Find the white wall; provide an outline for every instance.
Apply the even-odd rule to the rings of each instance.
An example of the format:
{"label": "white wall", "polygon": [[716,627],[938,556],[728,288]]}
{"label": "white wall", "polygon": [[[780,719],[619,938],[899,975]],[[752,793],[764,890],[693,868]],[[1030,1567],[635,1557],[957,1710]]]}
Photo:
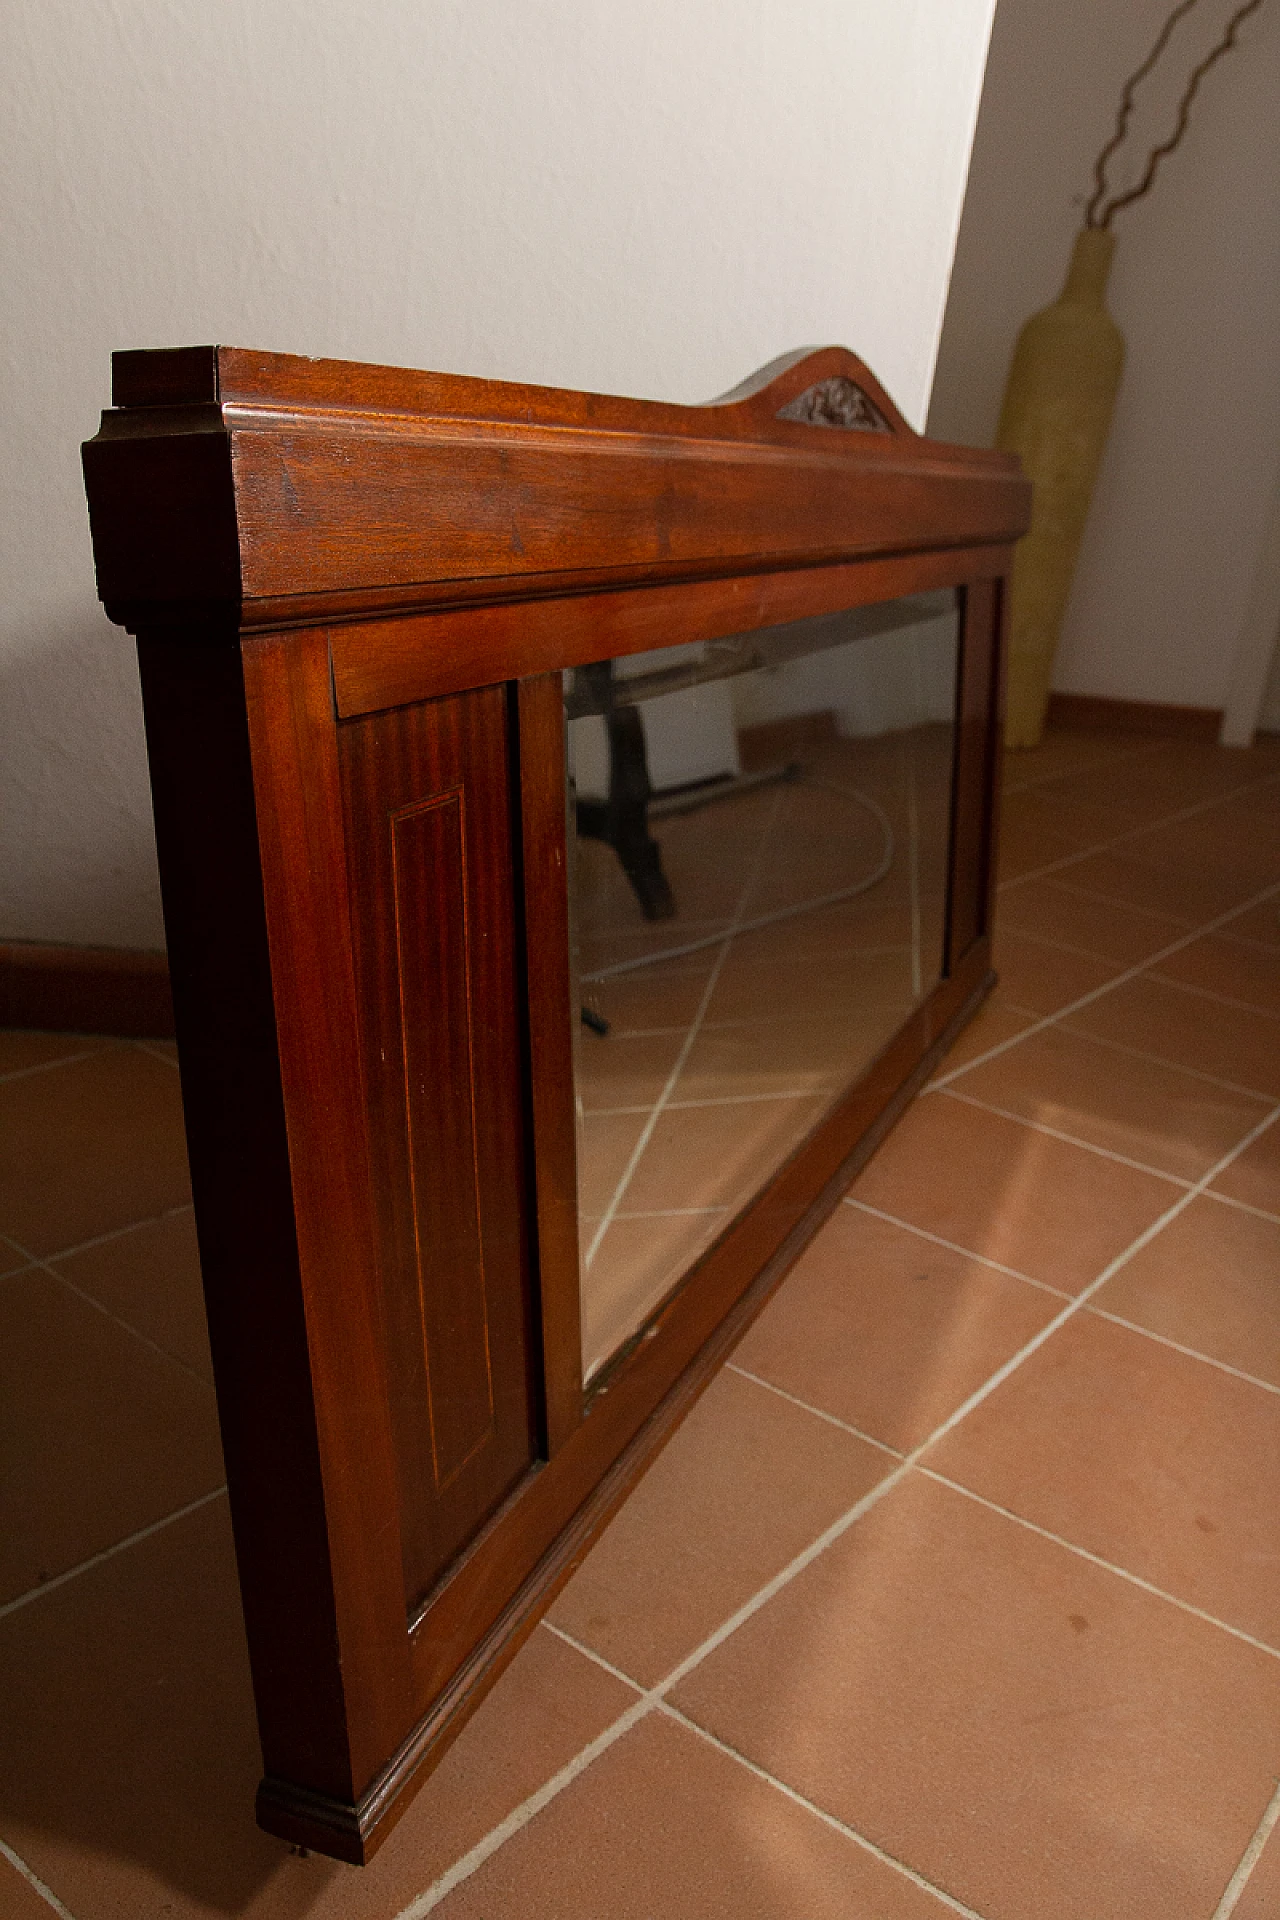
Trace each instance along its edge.
{"label": "white wall", "polygon": [[[1240,43],[1203,82],[1186,139],[1164,164],[1151,195],[1120,214],[1109,305],[1128,338],[1128,360],[1066,622],[1054,683],[1059,689],[1117,698],[1223,708],[1280,472],[1280,7],[1266,4],[1240,32]],[[930,417],[931,431],[980,443],[993,437],[1009,358],[1020,323],[1057,293],[1088,189],[1093,157],[1110,132],[1121,83],[1146,52],[1172,0],[999,0]],[[1218,36],[1232,0],[1207,0],[1177,33],[1140,98],[1126,182],[1139,173],[1148,149],[1172,124],[1174,99],[1189,68]]]}
{"label": "white wall", "polygon": [[158,945],[161,935],[132,644],[97,611],[77,454],[108,395],[110,349],[214,341],[693,401],[712,397],[779,352],[804,343],[843,342],[864,354],[912,420],[924,416],[994,0],[491,0],[8,0],[0,24],[0,155],[9,213],[0,261],[5,432],[0,437],[0,671],[2,675],[0,937]]}

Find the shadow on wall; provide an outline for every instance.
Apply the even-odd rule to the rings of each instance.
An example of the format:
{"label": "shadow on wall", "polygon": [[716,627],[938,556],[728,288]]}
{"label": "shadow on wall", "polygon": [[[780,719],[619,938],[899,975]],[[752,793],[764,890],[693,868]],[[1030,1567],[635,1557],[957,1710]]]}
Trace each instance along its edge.
{"label": "shadow on wall", "polygon": [[23,634],[0,649],[0,939],[155,949],[164,945],[140,694],[133,641],[99,614],[77,613],[42,625],[38,637]]}

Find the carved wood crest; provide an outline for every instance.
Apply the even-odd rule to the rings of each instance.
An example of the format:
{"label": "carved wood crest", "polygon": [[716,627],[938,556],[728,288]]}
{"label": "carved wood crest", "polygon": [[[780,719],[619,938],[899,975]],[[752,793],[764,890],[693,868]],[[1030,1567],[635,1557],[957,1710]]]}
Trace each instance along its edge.
{"label": "carved wood crest", "polygon": [[816,383],[779,410],[777,418],[838,429],[882,433],[892,432],[889,423],[860,386],[846,375],[836,375]]}

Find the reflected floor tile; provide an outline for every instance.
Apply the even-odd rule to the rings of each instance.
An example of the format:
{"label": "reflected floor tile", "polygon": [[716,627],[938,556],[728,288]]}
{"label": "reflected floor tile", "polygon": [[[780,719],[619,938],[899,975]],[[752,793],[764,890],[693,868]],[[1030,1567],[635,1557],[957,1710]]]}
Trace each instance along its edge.
{"label": "reflected floor tile", "polygon": [[1280,1396],[1086,1311],[1065,1325],[932,1452],[928,1464],[999,1504],[1280,1649],[1280,1597],[1274,1571],[1280,1560]]}
{"label": "reflected floor tile", "polygon": [[1280,1225],[1201,1196],[1130,1260],[1095,1298],[1094,1305],[1280,1387]]}
{"label": "reflected floor tile", "polygon": [[924,1095],[905,1115],[851,1189],[853,1197],[960,1246],[1069,1292],[1078,1292],[1184,1191],[1160,1177],[1133,1169],[938,1093]]}
{"label": "reflected floor tile", "polygon": [[1262,1098],[1233,1093],[1190,1074],[1097,1043],[1072,1031],[1047,1027],[992,1061],[977,1065],[954,1085],[954,1093],[971,1096],[1183,1179],[1199,1179],[1265,1115],[1268,1106]]}
{"label": "reflected floor tile", "polygon": [[789,1100],[775,1099],[665,1111],[659,1120],[624,1197],[627,1211],[719,1205],[741,1206],[811,1130],[826,1102],[806,1097]]}
{"label": "reflected floor tile", "polygon": [[896,1008],[913,1003],[910,949],[871,953],[830,953],[821,957],[792,951],[785,930],[773,929],[768,947],[761,951],[754,940],[745,941],[728,954],[710,1000],[706,1017],[709,1022],[794,1016],[840,1016],[871,1001]]}
{"label": "reflected floor tile", "polygon": [[0,1750],[9,1787],[0,1814],[0,1831],[80,1920],[202,1920],[213,1914],[234,1914],[248,1920],[388,1920],[624,1710],[634,1693],[544,1630],[534,1634],[399,1822],[392,1840],[363,1871],[299,1854],[255,1827],[252,1803],[261,1768],[229,1525],[221,1501],[181,1521],[0,1623],[0,1662],[6,1673],[7,1712],[0,1723]]}
{"label": "reflected floor tile", "polygon": [[17,1597],[219,1485],[224,1473],[212,1392],[39,1269],[9,1277],[0,1291],[0,1350],[5,1354],[7,1439],[3,1466],[5,1526],[0,1538],[0,1601]]}
{"label": "reflected floor tile", "polygon": [[610,1205],[646,1123],[645,1115],[587,1113],[580,1121],[578,1143],[578,1172],[579,1204],[582,1215],[599,1216]]}
{"label": "reflected floor tile", "polygon": [[712,949],[674,962],[662,963],[582,986],[581,1001],[606,1019],[619,1034],[687,1027],[696,1015],[716,956]]}
{"label": "reflected floor tile", "polygon": [[727,1209],[715,1208],[702,1212],[613,1219],[596,1246],[597,1222],[581,1222],[584,1248],[597,1247],[582,1279],[582,1340],[585,1373],[592,1375],[637,1330],[731,1217]]}
{"label": "reflected floor tile", "polygon": [[733,1354],[733,1363],[904,1453],[919,1444],[959,1405],[1061,1310],[1062,1299],[845,1205],[827,1222]]}
{"label": "reflected floor tile", "polygon": [[673,1097],[676,1102],[804,1091],[835,1093],[856,1077],[893,1035],[910,1010],[908,1002],[891,1007],[869,1006],[853,1014],[844,1009],[828,1018],[789,1019],[704,1026],[692,1046]]}
{"label": "reflected floor tile", "polygon": [[436,1910],[443,1920],[633,1920],[679,1915],[682,1920],[866,1920],[944,1920],[945,1905],[668,1716],[651,1714],[623,1737]]}
{"label": "reflected floor tile", "polygon": [[894,1458],[729,1371],[719,1374],[611,1524],[553,1608],[552,1620],[643,1685],[654,1685],[894,1466]]}
{"label": "reflected floor tile", "polygon": [[647,1035],[630,1035],[614,1030],[603,1036],[584,1029],[577,1054],[577,1091],[587,1112],[633,1106],[650,1107],[664,1091],[684,1042],[684,1031]]}
{"label": "reflected floor tile", "polygon": [[110,1047],[83,1059],[0,1083],[0,1230],[41,1256],[68,1249],[92,1237],[183,1204],[190,1198],[178,1076],[168,1064],[133,1047]]}
{"label": "reflected floor tile", "polygon": [[724,1740],[991,1920],[1157,1920],[1212,1914],[1280,1770],[1280,1663],[951,1490],[916,1475],[899,1485],[676,1688],[674,1703]]}

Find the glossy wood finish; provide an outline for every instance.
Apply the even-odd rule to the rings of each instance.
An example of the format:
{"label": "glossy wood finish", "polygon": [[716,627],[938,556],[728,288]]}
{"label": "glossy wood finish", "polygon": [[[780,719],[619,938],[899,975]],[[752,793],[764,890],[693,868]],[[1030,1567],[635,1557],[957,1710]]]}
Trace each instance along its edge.
{"label": "glossy wood finish", "polygon": [[504,689],[491,687],[346,723],[339,731],[352,925],[386,1335],[388,1378],[398,1466],[407,1617],[415,1616],[439,1575],[540,1454],[533,1373],[522,1107],[521,1025],[517,1004],[507,709]]}
{"label": "glossy wood finish", "polygon": [[[990,848],[998,725],[1000,585],[1027,514],[1027,489],[1009,459],[922,441],[856,358],[835,349],[781,361],[713,407],[683,408],[220,349],[116,356],[116,407],[84,454],[99,581],[108,609],[138,633],[193,1182],[265,1767],[258,1817],[273,1831],[349,1860],[366,1860],[722,1356],[989,984]],[[561,669],[637,650],[710,638],[947,584],[964,590],[946,977],[585,1395],[581,1367]]]}

